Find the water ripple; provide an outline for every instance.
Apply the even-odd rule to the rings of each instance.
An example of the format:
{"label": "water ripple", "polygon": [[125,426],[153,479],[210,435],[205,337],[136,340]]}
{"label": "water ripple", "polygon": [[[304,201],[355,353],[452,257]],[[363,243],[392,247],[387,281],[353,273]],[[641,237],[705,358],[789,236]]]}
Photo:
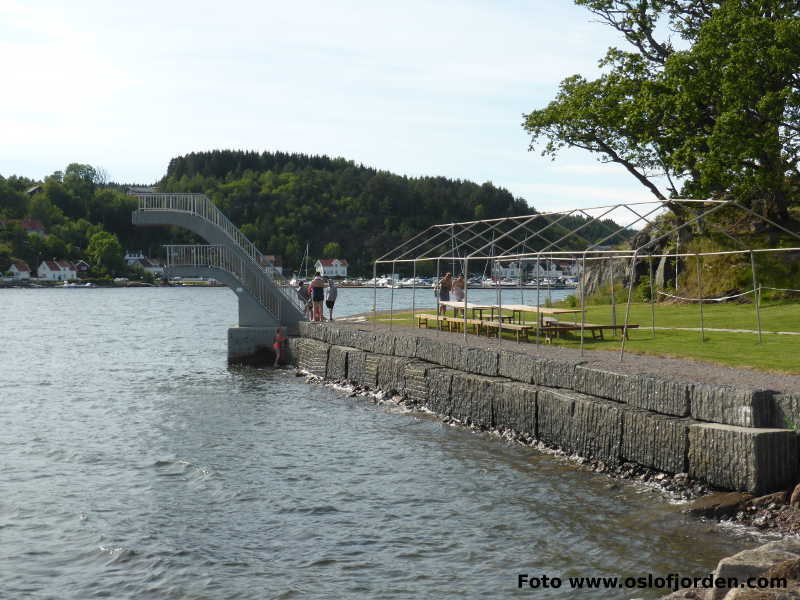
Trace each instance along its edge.
{"label": "water ripple", "polygon": [[[691,528],[677,508],[627,483],[610,487],[607,478],[579,471],[567,463],[486,435],[445,426],[429,416],[386,404],[379,405],[295,378],[292,372],[225,367],[226,328],[236,319],[236,298],[227,289],[103,289],[69,295],[57,290],[0,290],[6,317],[2,351],[5,378],[0,413],[0,566],[0,588],[8,598],[214,599],[219,598],[478,598],[511,596],[518,570],[551,575],[679,572],[688,575],[704,575],[717,560],[751,542],[740,530]],[[62,314],[70,314],[70,336],[64,336]],[[569,591],[553,591],[548,600],[570,597]],[[624,598],[605,593],[585,598]]]}

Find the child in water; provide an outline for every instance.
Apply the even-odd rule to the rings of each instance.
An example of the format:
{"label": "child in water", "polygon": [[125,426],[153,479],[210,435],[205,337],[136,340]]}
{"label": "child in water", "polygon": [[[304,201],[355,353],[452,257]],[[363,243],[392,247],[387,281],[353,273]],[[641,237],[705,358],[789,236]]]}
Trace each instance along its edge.
{"label": "child in water", "polygon": [[275,335],[273,342],[273,347],[275,354],[275,358],[274,362],[273,367],[277,367],[281,358],[282,354],[282,347],[287,339],[284,334],[282,327],[277,327]]}

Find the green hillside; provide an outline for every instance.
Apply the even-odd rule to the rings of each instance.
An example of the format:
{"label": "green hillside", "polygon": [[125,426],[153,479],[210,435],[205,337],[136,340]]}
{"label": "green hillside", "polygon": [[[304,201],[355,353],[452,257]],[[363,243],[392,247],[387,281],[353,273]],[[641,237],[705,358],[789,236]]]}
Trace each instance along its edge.
{"label": "green hillside", "polygon": [[[371,261],[432,224],[530,214],[535,210],[525,200],[487,182],[482,184],[442,177],[411,178],[368,167],[340,158],[296,154],[221,150],[190,154],[172,159],[165,175],[157,185],[161,192],[206,193],[264,253],[282,256],[284,267],[299,268],[307,243],[311,258],[330,257],[347,258],[353,275],[371,273]],[[104,182],[102,170],[76,163],[39,181],[15,176],[0,179],[0,270],[6,270],[12,259],[23,259],[35,268],[44,258],[93,259],[87,255],[93,236],[106,232],[114,239],[102,236],[117,254],[124,248],[144,250],[149,256],[158,256],[163,243],[203,243],[187,231],[168,228],[135,228],[130,221],[138,201],[125,194],[125,185]],[[602,239],[619,226],[608,221],[593,223],[581,231],[587,239]],[[49,235],[27,234],[19,224],[24,218],[40,221]],[[106,275],[125,271],[113,256],[105,266]],[[576,228],[586,221],[576,217],[563,220],[564,226]],[[556,227],[547,232],[548,239],[558,239],[565,229]],[[610,241],[623,241],[624,234]]]}
{"label": "green hillside", "polygon": [[[191,154],[173,159],[160,186],[163,191],[206,193],[264,252],[282,255],[287,266],[296,267],[308,242],[312,257],[340,257],[348,259],[357,274],[370,272],[372,260],[432,224],[530,214],[535,210],[524,200],[490,183],[477,184],[473,182],[436,177],[412,178],[374,169],[343,159],[297,154],[215,151]],[[611,222],[593,224],[582,232],[590,239],[601,239],[617,227]],[[563,222],[565,226],[576,227],[585,221],[577,217]],[[547,234],[556,240],[564,229],[554,228]]]}

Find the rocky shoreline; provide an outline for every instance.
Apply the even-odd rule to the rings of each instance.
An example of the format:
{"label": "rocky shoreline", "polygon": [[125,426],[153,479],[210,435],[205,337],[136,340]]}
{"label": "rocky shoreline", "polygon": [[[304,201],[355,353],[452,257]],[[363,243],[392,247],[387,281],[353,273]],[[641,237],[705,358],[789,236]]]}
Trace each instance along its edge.
{"label": "rocky shoreline", "polygon": [[697,499],[686,507],[686,511],[697,517],[733,522],[765,532],[771,532],[786,536],[791,535],[800,535],[800,484],[793,490],[785,490],[754,498],[751,494],[736,492],[713,492]]}
{"label": "rocky shoreline", "polygon": [[[682,502],[694,501],[699,503],[705,498],[720,496],[736,496],[742,502],[759,500],[748,494],[718,492],[708,485],[690,478],[687,473],[671,474],[628,462],[612,465],[599,460],[572,455],[559,448],[508,429],[491,431],[462,422],[454,418],[433,413],[420,404],[404,396],[387,394],[382,391],[344,381],[330,381],[297,368],[296,376],[305,377],[309,383],[332,386],[352,397],[363,397],[376,404],[388,403],[414,411],[426,412],[447,425],[467,428],[477,432],[491,433],[505,440],[523,445],[551,455],[561,457],[573,464],[589,471],[603,474],[613,479],[632,481],[645,485],[663,494],[673,501]],[[719,521],[735,521],[761,529],[772,529],[780,531],[779,521],[767,519],[767,525],[752,524],[752,518],[746,518],[754,513],[744,505],[738,512],[707,510],[704,504],[698,504],[695,510],[692,502],[685,510],[698,517],[713,518]],[[798,522],[797,530],[786,533],[800,533],[800,510],[797,510]],[[771,515],[776,511],[765,503],[763,509]],[[732,518],[741,511],[741,519]],[[789,521],[784,515],[782,522]],[[716,506],[716,502],[711,501],[711,506]]]}

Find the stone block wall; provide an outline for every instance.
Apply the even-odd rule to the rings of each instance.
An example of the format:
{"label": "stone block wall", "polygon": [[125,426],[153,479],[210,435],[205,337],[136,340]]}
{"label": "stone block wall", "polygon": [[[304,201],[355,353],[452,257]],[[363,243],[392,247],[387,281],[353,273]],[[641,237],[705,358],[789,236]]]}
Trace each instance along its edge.
{"label": "stone block wall", "polygon": [[437,413],[480,428],[509,430],[529,440],[538,440],[573,454],[610,463],[630,462],[669,473],[688,472],[691,476],[723,489],[765,493],[794,485],[800,475],[800,451],[794,425],[800,421],[800,400],[797,396],[690,382],[649,374],[630,374],[594,368],[575,361],[547,359],[504,349],[464,346],[451,336],[433,337],[406,332],[371,330],[345,324],[300,324],[301,338],[290,339],[289,350],[298,367],[320,377],[351,382],[397,395]]}

